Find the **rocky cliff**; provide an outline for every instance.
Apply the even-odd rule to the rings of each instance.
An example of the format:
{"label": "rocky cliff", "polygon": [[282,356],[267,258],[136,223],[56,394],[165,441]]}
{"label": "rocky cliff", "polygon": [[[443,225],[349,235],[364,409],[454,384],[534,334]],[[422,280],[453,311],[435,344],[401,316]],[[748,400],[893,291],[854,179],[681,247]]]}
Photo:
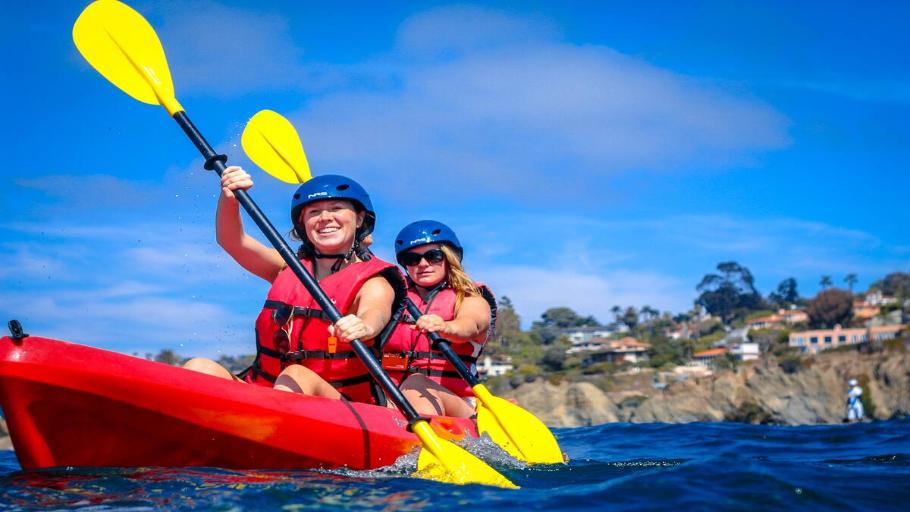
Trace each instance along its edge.
{"label": "rocky cliff", "polygon": [[845,411],[845,399],[848,379],[857,377],[864,389],[867,414],[879,420],[910,414],[910,355],[903,349],[869,354],[854,352],[830,353],[800,360],[796,365],[782,365],[772,357],[709,377],[676,382],[659,391],[649,386],[605,391],[590,383],[584,382],[554,384],[540,380],[522,385],[514,390],[500,392],[501,396],[514,398],[549,425],[565,427],[583,426],[615,421],[642,422],[741,421],[756,423],[809,424],[842,422]]}

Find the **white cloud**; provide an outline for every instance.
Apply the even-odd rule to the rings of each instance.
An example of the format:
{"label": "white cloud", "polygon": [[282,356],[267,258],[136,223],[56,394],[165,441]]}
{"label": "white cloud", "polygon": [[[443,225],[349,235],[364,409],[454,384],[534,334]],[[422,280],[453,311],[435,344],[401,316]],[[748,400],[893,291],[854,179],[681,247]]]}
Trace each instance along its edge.
{"label": "white cloud", "polygon": [[[453,193],[527,201],[537,199],[556,188],[572,197],[592,197],[602,193],[605,178],[619,173],[714,168],[728,164],[749,164],[758,154],[788,145],[787,121],[767,104],[729,92],[718,85],[670,72],[603,46],[562,42],[557,28],[545,19],[474,7],[441,7],[404,19],[387,54],[346,65],[317,64],[318,56],[304,56],[292,33],[303,28],[278,14],[228,7],[204,0],[177,3],[160,9],[164,17],[163,38],[181,51],[172,52],[176,76],[182,77],[181,91],[231,96],[266,90],[319,90],[320,94],[307,97],[307,108],[291,115],[302,135],[315,171],[353,173],[398,199],[425,200],[426,188],[449,190]],[[194,13],[205,10],[207,24],[220,30],[200,30]]]}
{"label": "white cloud", "polygon": [[[499,13],[473,9],[452,20],[454,33],[462,34],[451,43],[462,51],[456,55],[424,60],[393,54],[384,61],[395,75],[394,86],[367,91],[340,90],[312,100],[307,108],[292,115],[317,169],[344,169],[411,200],[421,202],[427,189],[527,201],[559,189],[562,197],[591,197],[601,194],[607,178],[618,173],[641,171],[674,171],[748,163],[756,154],[787,145],[786,120],[770,107],[752,99],[739,97],[715,85],[663,70],[603,46],[569,44],[544,38],[529,29],[523,38],[515,34],[524,25]],[[463,40],[475,23],[488,28],[498,23],[508,26],[494,45],[471,46]],[[413,33],[431,32],[438,19],[418,16],[405,23],[402,37],[410,42]]]}
{"label": "white cloud", "polygon": [[487,48],[513,44],[517,41],[530,40],[552,40],[558,37],[558,30],[545,19],[513,16],[505,13],[472,6],[447,6],[430,10],[410,17],[401,24],[396,38],[396,48],[406,55],[434,57],[442,56],[450,58],[455,55]]}

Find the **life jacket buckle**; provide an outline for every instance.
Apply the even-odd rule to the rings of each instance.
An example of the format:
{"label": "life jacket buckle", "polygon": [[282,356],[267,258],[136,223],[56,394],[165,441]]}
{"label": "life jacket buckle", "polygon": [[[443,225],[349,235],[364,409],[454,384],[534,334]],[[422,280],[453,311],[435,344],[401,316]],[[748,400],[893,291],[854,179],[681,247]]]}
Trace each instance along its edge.
{"label": "life jacket buckle", "polygon": [[327,340],[327,352],[330,354],[334,354],[337,352],[337,348],[338,342],[337,337],[333,336],[329,336]]}

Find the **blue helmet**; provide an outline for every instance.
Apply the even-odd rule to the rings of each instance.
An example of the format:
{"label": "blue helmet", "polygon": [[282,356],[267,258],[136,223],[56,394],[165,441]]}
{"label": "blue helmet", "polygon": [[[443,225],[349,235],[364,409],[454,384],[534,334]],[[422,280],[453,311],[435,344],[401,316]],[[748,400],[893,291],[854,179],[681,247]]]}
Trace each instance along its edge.
{"label": "blue helmet", "polygon": [[432,243],[446,244],[454,250],[461,261],[463,254],[463,249],[454,231],[443,223],[432,220],[421,220],[412,223],[404,227],[399,233],[396,238],[395,245],[395,251],[396,257],[403,253],[413,248]]}
{"label": "blue helmet", "polygon": [[344,199],[352,202],[357,210],[366,212],[363,222],[357,232],[356,241],[360,242],[374,230],[376,216],[369,196],[363,187],[352,179],[338,175],[319,175],[302,184],[293,195],[291,206],[291,218],[297,234],[306,246],[310,244],[305,235],[305,231],[299,221],[303,208],[308,204],[318,201],[332,199]]}

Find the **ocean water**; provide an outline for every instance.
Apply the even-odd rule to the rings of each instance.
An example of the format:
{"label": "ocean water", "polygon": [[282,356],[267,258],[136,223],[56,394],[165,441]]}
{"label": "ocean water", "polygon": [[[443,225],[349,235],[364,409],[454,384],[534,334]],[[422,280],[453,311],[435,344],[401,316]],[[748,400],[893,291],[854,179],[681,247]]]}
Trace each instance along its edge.
{"label": "ocean water", "polygon": [[485,458],[522,487],[517,491],[478,486],[455,486],[407,477],[414,464],[414,456],[407,457],[392,468],[372,472],[320,471],[281,472],[159,468],[122,469],[74,468],[39,471],[21,471],[12,451],[0,451],[0,510],[150,510],[173,509],[235,510],[334,510],[345,509],[390,511],[495,510],[789,510],[910,510],[910,419],[847,425],[787,427],[724,423],[666,424],[616,424],[556,430],[557,438],[572,460],[566,466],[524,467],[483,441],[467,447]]}

